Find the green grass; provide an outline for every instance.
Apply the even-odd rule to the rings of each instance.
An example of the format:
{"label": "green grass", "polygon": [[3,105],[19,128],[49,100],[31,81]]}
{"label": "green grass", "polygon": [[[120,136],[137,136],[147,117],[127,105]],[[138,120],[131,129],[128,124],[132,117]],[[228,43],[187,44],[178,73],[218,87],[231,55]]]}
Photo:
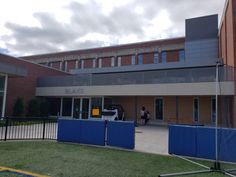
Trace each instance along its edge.
{"label": "green grass", "polygon": [[[71,144],[43,141],[32,142],[0,142],[0,166],[2,166],[19,169],[50,176],[61,177],[156,177],[160,174],[165,173],[176,172],[202,169],[197,166],[178,158],[168,156],[164,156],[127,151],[103,148],[92,147],[75,144]],[[194,175],[190,176],[222,176],[224,175],[213,173],[208,174]],[[0,177],[5,176],[0,173]]]}

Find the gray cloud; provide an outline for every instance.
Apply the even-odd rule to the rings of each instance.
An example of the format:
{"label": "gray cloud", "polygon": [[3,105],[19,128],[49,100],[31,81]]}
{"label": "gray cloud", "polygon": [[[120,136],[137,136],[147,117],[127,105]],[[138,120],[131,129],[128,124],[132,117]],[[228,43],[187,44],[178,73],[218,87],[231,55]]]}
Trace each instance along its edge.
{"label": "gray cloud", "polygon": [[[217,13],[223,9],[223,5],[222,0],[198,0],[193,1],[185,0],[178,0],[178,2],[171,0],[150,0],[146,1],[140,0],[135,0],[134,2],[121,6],[113,8],[109,14],[104,14],[102,11],[102,7],[95,1],[93,0],[84,4],[76,2],[72,2],[65,8],[71,12],[71,16],[70,23],[66,24],[56,20],[54,15],[47,13],[38,13],[33,14],[34,18],[38,20],[40,24],[40,27],[30,27],[8,22],[4,26],[11,31],[11,35],[0,36],[0,40],[5,41],[5,44],[8,50],[17,55],[39,54],[40,53],[54,52],[64,50],[70,50],[103,46],[108,44],[118,44],[120,38],[129,35],[135,35],[138,40],[144,40],[157,39],[163,36],[163,34],[153,34],[147,39],[145,35],[145,31],[151,20],[158,16],[161,10],[165,9],[168,13],[173,26],[165,31],[165,36],[172,37],[184,35],[184,19],[193,17]],[[106,36],[108,36],[109,41],[99,38],[79,40],[90,33],[99,34]],[[135,13],[135,7],[141,6],[144,10],[142,14]],[[178,33],[173,33],[174,29],[178,29]],[[13,39],[15,43],[8,42]]]}

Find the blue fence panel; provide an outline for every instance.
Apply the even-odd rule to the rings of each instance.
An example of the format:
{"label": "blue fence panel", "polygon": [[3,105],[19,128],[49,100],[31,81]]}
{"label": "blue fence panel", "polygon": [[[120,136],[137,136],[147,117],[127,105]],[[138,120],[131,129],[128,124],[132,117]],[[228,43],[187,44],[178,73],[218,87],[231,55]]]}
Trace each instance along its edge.
{"label": "blue fence panel", "polygon": [[221,138],[219,151],[219,156],[220,160],[224,161],[235,162],[236,162],[236,129],[221,129]]}
{"label": "blue fence panel", "polygon": [[196,146],[196,150],[197,152],[195,157],[210,159],[215,159],[215,129],[213,128],[200,127],[196,127],[197,134],[196,132],[197,137]]}
{"label": "blue fence panel", "polygon": [[58,141],[71,142],[79,143],[81,138],[81,132],[80,134],[81,126],[80,122],[79,120],[65,119],[59,119],[58,122],[58,135],[57,139]]}
{"label": "blue fence panel", "polygon": [[84,144],[89,144],[105,146],[105,121],[100,120],[94,121],[96,120],[82,120],[80,121],[81,125],[81,137],[80,142]]}
{"label": "blue fence panel", "polygon": [[[179,155],[209,159],[215,159],[215,127],[201,127],[189,126],[169,125],[169,153]],[[236,129],[227,129],[218,129],[218,148],[219,160],[224,161],[232,162],[236,162]]]}
{"label": "blue fence panel", "polygon": [[183,155],[186,156],[196,156],[196,131],[195,127],[191,126],[185,126],[173,125],[169,125],[169,154]]}
{"label": "blue fence panel", "polygon": [[107,124],[107,145],[112,146],[121,147],[123,148],[134,149],[135,145],[135,129],[134,122],[130,122],[112,121],[108,121]]}

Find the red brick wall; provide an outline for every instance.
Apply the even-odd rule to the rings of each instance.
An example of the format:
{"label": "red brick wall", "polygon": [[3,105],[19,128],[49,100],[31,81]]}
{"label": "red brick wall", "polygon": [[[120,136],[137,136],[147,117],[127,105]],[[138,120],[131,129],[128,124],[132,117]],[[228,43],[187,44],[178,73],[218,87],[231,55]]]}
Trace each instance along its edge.
{"label": "red brick wall", "polygon": [[67,71],[69,71],[71,69],[75,69],[76,60],[70,60],[72,61],[67,61]]}
{"label": "red brick wall", "polygon": [[106,58],[102,58],[102,67],[111,67],[111,57],[104,57]]}
{"label": "red brick wall", "polygon": [[52,62],[52,67],[56,69],[60,69],[60,62]]}
{"label": "red brick wall", "polygon": [[93,68],[93,59],[85,59],[84,62],[84,68]]}
{"label": "red brick wall", "polygon": [[153,64],[154,62],[154,53],[144,53],[143,56],[143,64]]}
{"label": "red brick wall", "polygon": [[166,61],[169,62],[174,62],[179,61],[179,51],[169,51],[168,50],[167,55]]}
{"label": "red brick wall", "polygon": [[131,65],[131,55],[126,55],[128,56],[122,56],[121,59],[121,66]]}
{"label": "red brick wall", "polygon": [[25,112],[27,112],[26,108],[29,100],[35,97],[36,88],[37,82],[37,78],[39,77],[46,76],[63,75],[67,75],[66,73],[53,69],[35,64],[18,59],[11,57],[3,55],[0,55],[0,61],[6,63],[18,66],[24,68],[28,70],[27,76],[23,77],[9,77],[8,81],[7,90],[6,105],[6,109],[5,116],[10,116],[12,115],[13,107],[17,98],[18,97],[22,97],[24,101],[24,104]]}

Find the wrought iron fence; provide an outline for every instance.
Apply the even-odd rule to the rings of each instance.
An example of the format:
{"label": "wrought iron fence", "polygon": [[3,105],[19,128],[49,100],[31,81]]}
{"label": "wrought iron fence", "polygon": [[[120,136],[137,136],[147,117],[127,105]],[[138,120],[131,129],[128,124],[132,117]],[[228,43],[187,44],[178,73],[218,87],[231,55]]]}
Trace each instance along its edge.
{"label": "wrought iron fence", "polygon": [[44,140],[56,140],[57,136],[57,118],[28,118],[10,117],[5,117],[7,118],[0,119],[0,141],[13,140],[35,140],[39,139]]}

